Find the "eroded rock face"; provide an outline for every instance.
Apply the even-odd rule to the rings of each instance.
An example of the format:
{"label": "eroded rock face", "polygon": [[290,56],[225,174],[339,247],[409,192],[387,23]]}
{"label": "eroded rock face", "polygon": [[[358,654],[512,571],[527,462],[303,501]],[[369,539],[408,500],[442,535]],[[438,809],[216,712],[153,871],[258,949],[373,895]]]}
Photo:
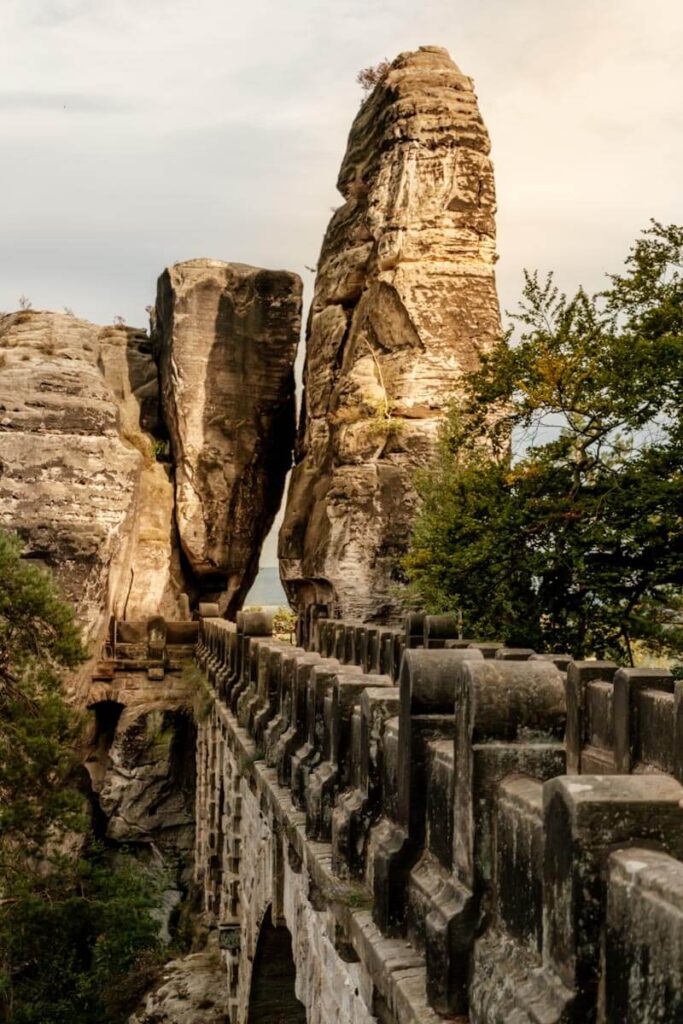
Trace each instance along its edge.
{"label": "eroded rock face", "polygon": [[183,677],[167,676],[162,685],[140,672],[124,676],[118,675],[114,684],[93,684],[87,701],[96,718],[91,751],[85,763],[100,814],[100,829],[109,841],[154,847],[167,863],[179,865],[178,886],[186,888],[191,880],[194,835],[195,729],[192,706],[195,690]]}
{"label": "eroded rock face", "polygon": [[442,48],[426,47],[400,55],[360,110],[352,127],[337,185],[346,201],[332,217],[322,248],[307,335],[305,395],[297,453],[279,545],[281,576],[291,602],[300,610],[313,600],[331,604],[345,616],[381,620],[392,614],[399,559],[405,550],[417,501],[411,480],[416,468],[425,465],[432,454],[445,402],[501,332],[495,284],[495,194],[488,135],[480,116],[471,80],[462,74]]}
{"label": "eroded rock face", "polygon": [[280,503],[286,474],[290,467],[295,425],[293,365],[300,329],[302,283],[295,274],[209,260],[193,260],[168,268],[159,279],[155,321],[155,346],[160,368],[163,412],[171,440],[175,466],[176,517],[180,542],[201,594],[220,598],[222,609],[231,615],[238,609],[257,572],[259,551]]}
{"label": "eroded rock face", "polygon": [[113,392],[119,409],[121,435],[126,442],[138,448],[143,455],[133,527],[131,550],[112,609],[116,617],[137,620],[160,614],[169,619],[181,617],[178,596],[187,588],[180,562],[174,514],[174,492],[171,465],[155,459],[155,447],[164,448],[163,436],[166,431],[161,417],[157,366],[153,356],[151,340],[146,332],[104,326],[100,331],[100,347],[99,364],[106,380]]}
{"label": "eroded rock face", "polygon": [[[87,639],[94,639],[102,629],[105,610],[116,601],[117,592],[123,588],[126,566],[132,556],[134,522],[144,456],[120,431],[119,405],[98,364],[103,345],[101,327],[64,314],[22,311],[0,318],[0,526],[21,533],[28,556],[42,560],[53,568],[65,593],[75,605]],[[116,344],[125,347],[130,333],[124,328],[113,329]]]}
{"label": "eroded rock face", "polygon": [[226,971],[217,951],[207,950],[169,962],[164,968],[162,979],[158,986],[146,996],[143,1006],[129,1018],[129,1024],[226,1024],[229,1018],[228,987],[226,981]]}

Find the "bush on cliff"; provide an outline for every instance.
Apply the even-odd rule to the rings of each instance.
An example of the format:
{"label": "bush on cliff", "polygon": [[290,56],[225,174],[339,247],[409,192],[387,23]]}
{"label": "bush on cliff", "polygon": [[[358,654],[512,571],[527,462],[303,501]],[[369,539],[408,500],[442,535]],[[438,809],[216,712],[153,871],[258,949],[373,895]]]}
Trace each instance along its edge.
{"label": "bush on cliff", "polygon": [[21,545],[17,538],[0,531],[0,1020],[20,1024],[87,1024],[124,1019],[113,997],[119,987],[130,993],[142,961],[158,950],[158,924],[152,913],[160,901],[153,879],[141,874],[129,857],[112,858],[89,836],[85,797],[75,785],[79,765],[75,750],[81,722],[62,695],[62,672],[76,666],[84,656],[72,609],[59,598],[50,574],[20,557]]}
{"label": "bush on cliff", "polygon": [[682,650],[681,599],[683,540],[681,501],[683,473],[682,369],[683,359],[683,228],[653,223],[633,245],[622,274],[611,276],[608,289],[592,297],[581,289],[571,299],[560,293],[551,279],[528,273],[520,310],[514,318],[522,331],[516,340],[509,334],[483,361],[450,408],[435,465],[419,476],[418,487],[423,502],[405,565],[414,595],[432,611],[461,609],[468,635],[583,655],[594,653],[632,662],[639,645],[668,656]]}

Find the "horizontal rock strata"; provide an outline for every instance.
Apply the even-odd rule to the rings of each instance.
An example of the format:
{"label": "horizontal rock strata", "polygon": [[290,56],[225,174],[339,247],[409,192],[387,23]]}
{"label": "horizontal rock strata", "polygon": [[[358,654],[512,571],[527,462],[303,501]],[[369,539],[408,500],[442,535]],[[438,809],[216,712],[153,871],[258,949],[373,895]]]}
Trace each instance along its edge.
{"label": "horizontal rock strata", "polygon": [[[25,543],[26,555],[53,567],[67,597],[73,600],[88,639],[102,632],[104,611],[115,603],[117,593],[123,588],[126,565],[131,559],[135,512],[144,456],[120,431],[120,410],[113,390],[103,375],[99,362],[105,342],[100,327],[64,314],[22,311],[0,318],[0,527],[18,531]],[[110,329],[109,339],[125,350],[130,336],[127,328]]]}
{"label": "horizontal rock strata", "polygon": [[462,74],[442,48],[428,47],[400,55],[363,105],[352,127],[337,185],[345,201],[332,217],[322,248],[308,330],[304,406],[297,454],[280,541],[281,573],[289,598],[300,609],[314,601],[333,605],[341,614],[380,620],[392,613],[400,557],[405,549],[417,501],[412,482],[415,469],[426,464],[432,454],[444,405],[498,336],[500,325],[493,270],[495,258],[495,193],[487,132],[480,116],[471,80]]}

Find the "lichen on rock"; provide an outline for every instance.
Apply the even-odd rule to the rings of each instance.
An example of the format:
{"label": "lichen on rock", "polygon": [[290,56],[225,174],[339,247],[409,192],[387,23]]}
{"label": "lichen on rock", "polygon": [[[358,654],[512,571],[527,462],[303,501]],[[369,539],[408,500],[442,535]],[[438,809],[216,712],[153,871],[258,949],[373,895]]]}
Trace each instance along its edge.
{"label": "lichen on rock", "polygon": [[133,552],[133,541],[141,475],[146,461],[140,449],[127,439],[121,427],[120,405],[100,366],[102,351],[111,343],[125,350],[133,333],[125,327],[106,329],[65,314],[25,310],[0,317],[0,526],[22,535],[26,556],[43,562],[54,570],[66,597],[74,603],[86,640],[93,641],[102,636],[108,610],[114,607],[125,586]]}

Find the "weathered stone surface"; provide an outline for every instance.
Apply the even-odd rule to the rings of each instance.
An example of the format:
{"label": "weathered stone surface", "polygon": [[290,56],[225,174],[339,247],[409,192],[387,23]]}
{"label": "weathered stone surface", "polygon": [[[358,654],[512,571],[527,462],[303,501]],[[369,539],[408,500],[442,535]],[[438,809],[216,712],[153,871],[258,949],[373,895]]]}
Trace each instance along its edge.
{"label": "weathered stone surface", "polygon": [[121,326],[100,326],[55,312],[20,311],[0,319],[0,352],[5,359],[0,367],[0,525],[20,532],[29,557],[39,558],[54,569],[67,597],[74,602],[87,641],[101,637],[108,612],[135,618],[160,613],[177,618],[177,597],[184,587],[174,536],[173,493],[168,467],[155,460],[153,434],[160,431],[157,373],[149,339],[143,331]]}
{"label": "weathered stone surface", "polygon": [[129,1024],[224,1024],[228,1019],[228,994],[225,969],[217,952],[206,950],[170,962],[165,966],[161,982],[145,999],[143,1006],[129,1018]]}
{"label": "weathered stone surface", "polygon": [[167,676],[162,684],[149,680],[143,671],[117,676],[111,684],[94,684],[89,693],[89,706],[95,713],[95,731],[91,751],[86,763],[106,837],[117,842],[152,845],[171,864],[180,866],[179,885],[186,886],[190,881],[194,835],[195,728],[192,716],[193,688],[181,677]]}
{"label": "weathered stone surface", "polygon": [[495,259],[495,194],[488,136],[478,110],[471,80],[462,74],[442,48],[425,47],[416,52],[401,54],[360,110],[353,124],[337,184],[346,202],[332,217],[322,248],[308,330],[304,405],[297,456],[280,541],[281,576],[291,601],[300,609],[315,601],[335,606],[343,616],[381,620],[393,611],[398,558],[405,549],[416,502],[411,476],[432,454],[444,403],[500,333],[493,267]]}
{"label": "weathered stone surface", "polygon": [[108,329],[106,339],[100,327],[64,314],[21,310],[0,320],[0,526],[18,531],[25,543],[26,554],[53,567],[66,595],[74,602],[88,640],[101,633],[105,611],[115,603],[117,593],[124,587],[126,564],[131,561],[135,514],[144,459],[142,453],[120,433],[119,405],[98,364],[102,349],[111,342],[124,349],[132,332],[124,328]]}
{"label": "weathered stone surface", "polygon": [[683,863],[659,851],[632,846],[612,854],[609,861],[605,963],[607,1003],[606,1019],[632,1024],[660,1024],[683,1019]]}
{"label": "weathered stone surface", "polygon": [[293,364],[299,335],[302,283],[295,274],[203,259],[177,264],[165,271],[159,279],[155,320],[155,346],[160,367],[163,413],[169,431],[175,463],[176,518],[181,544],[201,593],[221,597],[222,609],[233,615],[257,574],[259,551],[278,508],[291,457],[294,434],[294,389]]}
{"label": "weathered stone surface", "polygon": [[[217,924],[225,956],[234,1024],[289,1019],[280,991],[303,1003],[310,1023],[467,1021],[477,1024],[585,1024],[589,1021],[677,1021],[680,1004],[683,787],[669,774],[655,768],[665,763],[672,738],[658,711],[642,732],[652,698],[678,702],[681,693],[651,688],[656,681],[670,683],[660,670],[618,670],[615,686],[628,685],[642,736],[634,751],[643,753],[642,737],[650,730],[647,762],[634,757],[630,774],[565,774],[565,679],[566,657],[525,659],[530,652],[488,644],[448,639],[449,624],[441,617],[408,615],[401,631],[319,616],[308,634],[308,651],[242,632],[247,615],[234,624],[210,617],[201,622],[197,658],[216,699],[198,729],[196,879],[203,892],[207,928]],[[242,728],[230,711],[229,693],[239,678],[269,711],[278,737],[263,755],[257,713]],[[404,649],[398,687],[388,686],[375,664],[364,670],[370,631]],[[569,680],[604,684],[605,663],[569,663]],[[465,647],[429,647],[438,643],[469,644]],[[330,809],[332,846],[327,842]]]}
{"label": "weathered stone surface", "polygon": [[101,330],[100,365],[106,379],[113,391],[119,408],[122,437],[140,449],[145,457],[140,476],[138,501],[134,519],[131,557],[123,575],[123,584],[112,609],[120,618],[141,619],[160,613],[173,620],[181,615],[178,600],[186,585],[181,568],[174,514],[174,492],[170,465],[154,459],[154,444],[164,445],[164,441],[154,441],[164,433],[159,400],[158,369],[153,356],[151,340],[146,333],[105,327]]}

